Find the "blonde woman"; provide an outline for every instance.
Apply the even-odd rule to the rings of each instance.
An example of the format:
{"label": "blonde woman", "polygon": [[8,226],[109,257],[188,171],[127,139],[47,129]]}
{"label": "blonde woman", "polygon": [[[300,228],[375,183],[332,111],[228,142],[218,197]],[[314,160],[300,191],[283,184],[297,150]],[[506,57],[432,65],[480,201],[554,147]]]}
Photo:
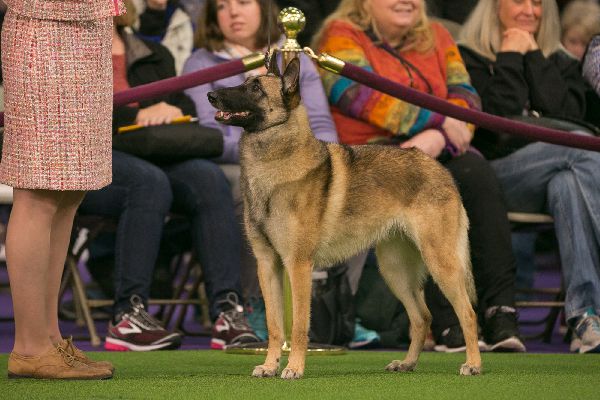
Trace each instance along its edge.
{"label": "blonde woman", "polygon": [[8,377],[60,379],[102,379],[112,377],[112,364],[91,361],[69,341],[62,338],[58,323],[58,293],[75,212],[86,191],[99,189],[109,184],[111,179],[111,112],[112,108],[111,41],[112,17],[123,10],[119,0],[7,0],[8,9],[2,29],[2,62],[5,92],[6,123],[2,159],[0,165],[0,181],[14,188],[14,197],[6,241],[6,253],[15,320],[15,342],[8,361]]}
{"label": "blonde woman", "polygon": [[561,17],[561,26],[562,30],[561,41],[565,48],[574,56],[581,61],[589,42],[594,35],[600,33],[600,4],[594,0],[576,0],[569,3],[565,8]]}
{"label": "blonde woman", "polygon": [[[478,148],[489,158],[500,180],[510,210],[526,212],[549,212],[554,219],[566,289],[566,317],[576,336],[573,349],[582,353],[600,351],[600,262],[600,153],[537,142],[530,143],[490,132],[479,132],[475,135]],[[501,116],[532,114],[581,118],[585,108],[584,94],[585,88],[577,60],[566,53],[561,46],[557,7],[554,0],[481,0],[463,27],[461,51],[474,85],[481,97],[484,111]]]}

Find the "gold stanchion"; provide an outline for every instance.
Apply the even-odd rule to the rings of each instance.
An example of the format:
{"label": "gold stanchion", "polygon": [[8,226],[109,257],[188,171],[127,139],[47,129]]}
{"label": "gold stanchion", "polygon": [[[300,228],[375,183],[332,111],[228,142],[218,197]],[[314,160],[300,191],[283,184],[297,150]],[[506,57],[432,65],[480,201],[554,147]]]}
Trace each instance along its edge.
{"label": "gold stanchion", "polygon": [[[292,59],[304,51],[299,44],[297,40],[297,36],[303,29],[305,25],[305,16],[300,10],[294,7],[286,7],[279,13],[278,22],[286,37],[284,44],[278,51],[282,52],[283,62],[282,72]],[[284,335],[285,339],[282,349],[282,354],[286,355],[289,354],[290,349],[292,326],[292,309],[291,286],[288,274],[284,272],[284,285],[283,289],[284,305]],[[260,342],[258,343],[252,343],[227,346],[225,351],[230,354],[267,354],[268,342]],[[308,343],[307,355],[340,355],[345,354],[346,350],[344,347],[324,344]],[[276,59],[271,61],[276,62]]]}

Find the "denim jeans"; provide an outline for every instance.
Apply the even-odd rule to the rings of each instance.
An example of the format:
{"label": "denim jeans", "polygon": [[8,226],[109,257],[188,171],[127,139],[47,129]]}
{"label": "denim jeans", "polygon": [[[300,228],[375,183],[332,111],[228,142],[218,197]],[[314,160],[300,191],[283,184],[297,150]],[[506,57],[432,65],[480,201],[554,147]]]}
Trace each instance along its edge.
{"label": "denim jeans", "polygon": [[[79,209],[79,213],[112,217],[117,219],[116,245],[114,249],[115,265],[114,275],[115,295],[114,315],[129,309],[129,300],[132,295],[137,294],[146,302],[148,298],[155,264],[158,253],[164,221],[173,201],[169,181],[165,173],[158,167],[137,157],[117,151],[113,151],[113,179],[110,185],[100,190],[88,192]],[[95,255],[92,250],[91,258]]]}
{"label": "denim jeans", "polygon": [[582,315],[589,306],[600,312],[600,269],[599,250],[600,228],[600,153],[538,142],[526,146],[506,157],[492,161],[492,165],[502,185],[509,210],[525,212],[547,212],[553,216],[556,234],[558,240],[563,274],[566,288],[566,302],[565,311],[567,319]]}
{"label": "denim jeans", "polygon": [[151,282],[158,254],[165,218],[169,211],[185,215],[191,222],[192,243],[202,268],[212,320],[216,319],[219,313],[218,300],[231,291],[241,294],[240,276],[241,228],[236,219],[229,184],[219,167],[211,161],[196,159],[160,167],[136,157],[113,150],[113,183],[99,191],[89,192],[80,209],[81,214],[105,215],[118,218],[115,252],[115,314],[128,309],[130,296],[137,294],[146,302],[149,296]]}
{"label": "denim jeans", "polygon": [[236,292],[241,300],[240,263],[242,240],[242,227],[236,217],[234,203],[230,186],[224,174],[217,164],[211,161],[202,159],[193,159],[164,167],[163,168],[170,182],[173,195],[172,212],[186,215],[190,220],[193,247],[198,257],[204,276],[204,284],[209,302],[211,319],[215,321],[220,311],[218,302],[230,292]]}

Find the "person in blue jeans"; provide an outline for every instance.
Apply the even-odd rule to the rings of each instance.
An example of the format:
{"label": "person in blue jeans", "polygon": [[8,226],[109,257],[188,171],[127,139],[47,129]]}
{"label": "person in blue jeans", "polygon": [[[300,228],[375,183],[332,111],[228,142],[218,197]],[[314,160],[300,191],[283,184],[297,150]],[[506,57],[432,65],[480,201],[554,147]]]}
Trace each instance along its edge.
{"label": "person in blue jeans", "polygon": [[[567,321],[575,334],[571,349],[580,353],[600,352],[600,227],[600,153],[539,142],[530,142],[486,131],[478,131],[475,135],[475,145],[489,158],[502,186],[509,210],[534,213],[547,212],[552,215],[559,247],[566,294],[565,312]],[[564,51],[559,41],[559,26],[557,6],[554,1],[481,0],[463,27],[460,51],[475,87],[480,95],[484,111],[501,116],[539,115],[572,118],[583,118],[585,107],[585,87],[578,62]]]}
{"label": "person in blue jeans", "polygon": [[[154,268],[157,260],[165,218],[169,212],[186,217],[190,223],[192,247],[202,268],[212,321],[221,329],[213,330],[212,347],[221,348],[229,344],[259,341],[246,322],[241,304],[240,259],[242,238],[241,229],[236,218],[230,186],[219,166],[210,160],[194,159],[168,164],[156,165],[132,155],[113,150],[113,183],[106,188],[90,193],[80,207],[79,213],[114,217],[118,220],[116,237],[114,277],[115,303],[105,347],[110,350],[150,350],[176,348],[181,344],[181,335],[166,331],[146,310]],[[132,22],[131,3],[127,2],[130,17],[115,18],[115,30],[113,36],[113,74],[115,91],[175,76],[173,57],[162,45],[140,39],[127,28]],[[115,108],[113,115],[115,128],[136,123],[144,126],[161,124],[186,114],[196,114],[193,102],[179,91],[166,97]],[[93,246],[91,252],[92,260],[95,256]]]}

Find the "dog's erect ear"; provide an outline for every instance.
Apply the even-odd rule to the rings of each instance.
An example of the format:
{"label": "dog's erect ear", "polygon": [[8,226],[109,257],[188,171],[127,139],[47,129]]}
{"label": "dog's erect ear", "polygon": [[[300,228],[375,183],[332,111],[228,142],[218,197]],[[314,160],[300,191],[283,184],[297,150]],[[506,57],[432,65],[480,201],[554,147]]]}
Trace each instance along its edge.
{"label": "dog's erect ear", "polygon": [[300,61],[298,57],[294,57],[289,63],[286,68],[284,74],[282,78],[283,82],[283,91],[286,96],[292,95],[298,91],[299,85]]}
{"label": "dog's erect ear", "polygon": [[278,64],[277,59],[277,54],[273,53],[270,58],[268,64],[268,74],[272,74],[278,77],[282,76],[281,75]]}

